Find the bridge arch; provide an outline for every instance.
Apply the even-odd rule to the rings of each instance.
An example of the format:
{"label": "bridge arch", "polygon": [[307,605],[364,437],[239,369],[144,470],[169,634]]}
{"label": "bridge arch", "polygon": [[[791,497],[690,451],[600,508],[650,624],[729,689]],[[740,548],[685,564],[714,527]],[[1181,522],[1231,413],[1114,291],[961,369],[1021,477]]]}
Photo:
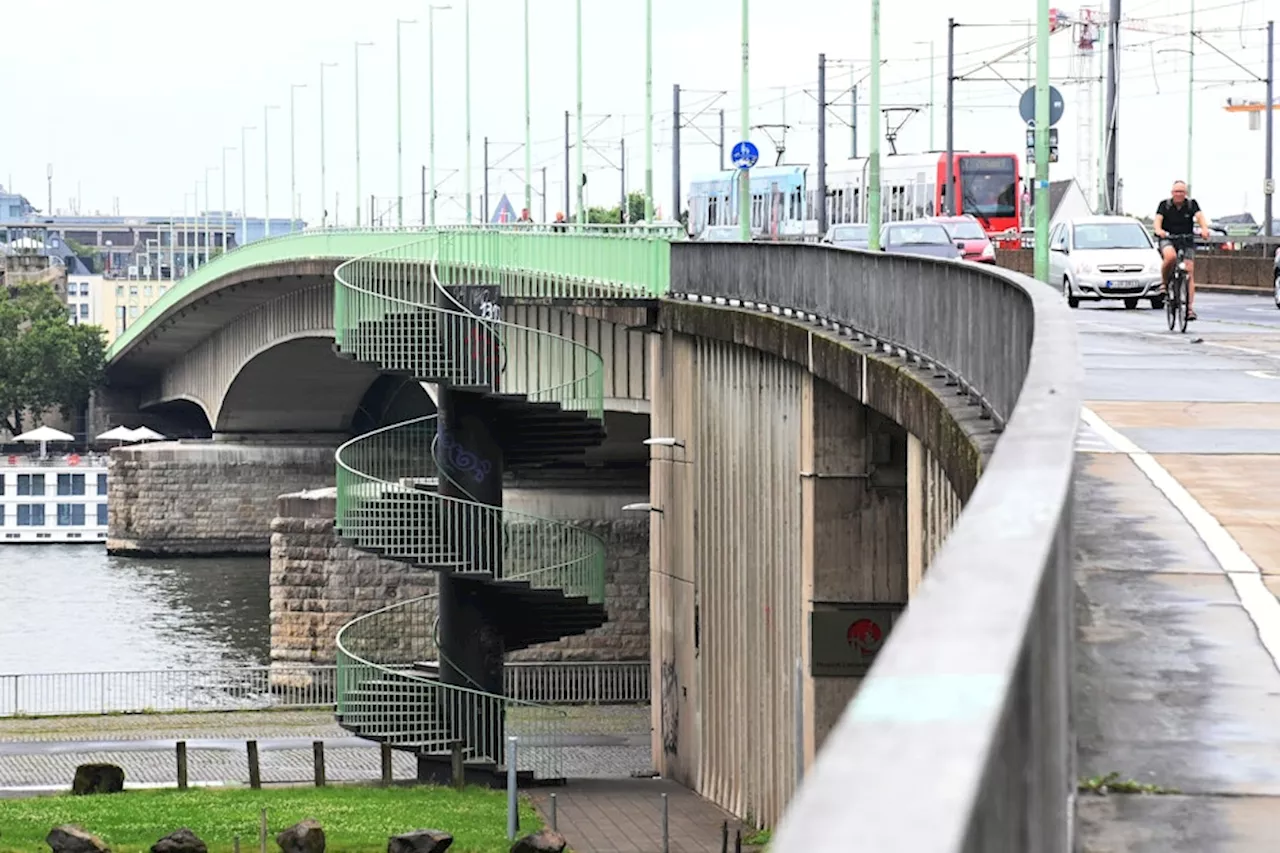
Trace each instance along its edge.
{"label": "bridge arch", "polygon": [[223,393],[214,426],[218,433],[346,433],[365,393],[378,377],[378,372],[372,368],[337,358],[332,351],[332,335],[317,331],[292,334],[258,349],[242,363]]}

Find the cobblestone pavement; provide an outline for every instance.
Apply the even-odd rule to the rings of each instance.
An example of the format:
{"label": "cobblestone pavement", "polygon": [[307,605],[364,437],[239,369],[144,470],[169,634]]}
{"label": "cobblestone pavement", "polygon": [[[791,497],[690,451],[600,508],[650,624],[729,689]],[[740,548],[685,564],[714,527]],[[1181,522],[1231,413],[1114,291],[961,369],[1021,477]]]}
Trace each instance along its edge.
{"label": "cobblestone pavement", "polygon": [[[379,778],[380,760],[377,744],[354,737],[336,725],[328,711],[282,711],[12,719],[0,720],[0,787],[44,788],[68,786],[78,763],[105,762],[121,765],[130,784],[163,784],[176,782],[175,740],[188,740],[189,778],[193,784],[248,783],[245,739],[258,739],[263,782],[304,782],[313,779],[312,740],[326,741],[326,777],[334,782]],[[560,747],[527,746],[524,759],[537,762],[553,749],[558,752],[563,774],[572,777],[616,777],[650,769],[649,708],[642,706],[566,707],[568,736]],[[417,767],[411,754],[393,753],[393,772],[397,779],[413,779]],[[511,733],[520,734],[520,714],[511,714]]]}

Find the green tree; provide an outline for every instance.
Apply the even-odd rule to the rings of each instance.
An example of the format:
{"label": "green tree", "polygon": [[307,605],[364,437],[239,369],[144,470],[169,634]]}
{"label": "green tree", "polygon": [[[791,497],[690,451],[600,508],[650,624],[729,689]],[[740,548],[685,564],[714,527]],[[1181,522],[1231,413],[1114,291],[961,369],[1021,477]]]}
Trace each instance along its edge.
{"label": "green tree", "polygon": [[[622,222],[620,205],[616,205],[610,208],[594,207],[588,208],[587,221],[591,224],[618,224]],[[637,223],[643,220],[645,211],[644,196],[642,192],[629,192],[627,202],[629,216],[627,223]]]}
{"label": "green tree", "polygon": [[0,293],[0,426],[16,435],[23,431],[23,413],[28,410],[38,412],[56,407],[67,417],[86,403],[91,392],[103,379],[105,364],[105,331],[97,326],[68,324],[66,307],[46,284],[23,284]]}

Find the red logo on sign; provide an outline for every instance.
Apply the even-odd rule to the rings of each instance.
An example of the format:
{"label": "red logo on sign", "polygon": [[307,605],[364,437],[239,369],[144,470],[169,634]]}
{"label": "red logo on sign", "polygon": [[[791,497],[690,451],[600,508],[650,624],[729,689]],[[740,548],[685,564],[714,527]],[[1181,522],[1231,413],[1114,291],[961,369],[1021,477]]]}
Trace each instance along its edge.
{"label": "red logo on sign", "polygon": [[883,632],[879,625],[872,620],[863,618],[853,622],[847,630],[847,643],[863,655],[870,655],[877,651],[883,640]]}

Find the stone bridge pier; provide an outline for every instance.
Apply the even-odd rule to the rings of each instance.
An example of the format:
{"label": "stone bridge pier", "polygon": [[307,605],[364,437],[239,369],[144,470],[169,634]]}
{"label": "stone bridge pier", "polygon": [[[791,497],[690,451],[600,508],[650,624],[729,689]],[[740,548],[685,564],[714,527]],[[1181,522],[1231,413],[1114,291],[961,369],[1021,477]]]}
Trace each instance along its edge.
{"label": "stone bridge pier", "polygon": [[109,510],[107,549],[109,554],[187,556],[268,555],[271,547],[271,523],[277,513],[277,497],[285,493],[334,485],[335,475],[334,452],[343,437],[327,434],[294,434],[275,436],[258,434],[243,444],[230,434],[208,441],[161,442],[112,449],[108,468]]}

